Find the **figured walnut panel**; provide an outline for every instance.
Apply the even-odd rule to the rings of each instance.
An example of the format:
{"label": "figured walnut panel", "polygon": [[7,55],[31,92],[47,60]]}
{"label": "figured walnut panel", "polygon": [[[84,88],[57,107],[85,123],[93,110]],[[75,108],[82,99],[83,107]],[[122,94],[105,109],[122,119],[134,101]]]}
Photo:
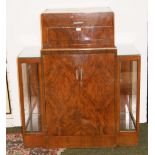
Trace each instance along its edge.
{"label": "figured walnut panel", "polygon": [[61,27],[65,25],[68,26],[75,26],[77,22],[81,22],[77,25],[90,26],[101,26],[99,25],[106,26],[114,26],[114,13],[112,12],[103,12],[101,13],[43,13],[41,16],[42,24],[43,28],[47,26],[47,27],[51,26],[51,25],[56,27],[57,26]]}
{"label": "figured walnut panel", "polygon": [[89,46],[91,47],[99,45],[99,44],[104,47],[104,46],[108,46],[113,47],[114,45],[114,31],[112,27],[104,27],[102,26],[98,27],[78,27],[81,29],[78,32],[76,27],[65,27],[61,28],[55,27],[51,27],[47,28],[46,33],[47,31],[47,42],[45,46],[45,48],[48,47],[52,48],[57,47],[77,47],[78,45]]}
{"label": "figured walnut panel", "polygon": [[54,48],[83,47],[114,47],[114,16],[113,12],[106,12],[102,13],[57,13],[59,14],[53,13],[42,14],[41,18],[42,26],[42,47],[43,49]]}
{"label": "figured walnut panel", "polygon": [[78,56],[70,55],[64,56],[66,55],[45,55],[44,57],[43,55],[44,68],[45,90],[46,113],[46,116],[48,128],[48,133],[50,133],[53,135],[72,135],[76,134],[76,131],[79,126],[79,123],[81,118],[79,114],[78,113],[78,109],[77,109],[79,97],[78,93],[79,93],[78,81],[76,79],[76,67],[79,62],[79,58]]}
{"label": "figured walnut panel", "polygon": [[48,142],[48,146],[46,147],[51,148],[84,148],[88,147],[86,148],[95,147],[109,147],[116,146],[116,136],[110,135],[106,135],[102,136],[49,136]]}
{"label": "figured walnut panel", "polygon": [[85,116],[85,122],[89,128],[90,134],[91,136],[93,132],[96,135],[100,135],[113,134],[114,132],[115,127],[114,116],[114,61],[115,63],[114,58],[115,58],[114,54],[88,54],[83,57],[83,66],[82,64],[83,74],[81,86],[82,90],[81,95],[81,103],[84,105],[83,108]]}
{"label": "figured walnut panel", "polygon": [[[62,54],[58,55],[43,55],[44,68],[45,90],[46,114],[47,123],[48,129],[48,134],[55,136],[94,136],[99,135],[114,134],[114,54],[93,54],[87,55],[83,54],[65,55]],[[81,67],[84,71],[84,78],[82,83],[76,79],[76,68],[78,72]]]}

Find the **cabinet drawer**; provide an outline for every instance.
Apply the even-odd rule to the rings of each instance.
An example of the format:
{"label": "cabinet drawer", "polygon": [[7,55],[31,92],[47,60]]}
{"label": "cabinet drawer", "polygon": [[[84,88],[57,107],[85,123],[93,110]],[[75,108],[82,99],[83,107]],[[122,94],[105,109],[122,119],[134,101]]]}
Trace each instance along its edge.
{"label": "cabinet drawer", "polygon": [[77,25],[88,26],[101,26],[99,25],[106,26],[113,26],[114,24],[114,16],[113,12],[91,13],[52,13],[48,12],[50,13],[43,13],[41,16],[42,24],[43,28],[54,26],[62,27],[66,25],[67,26],[73,26]]}
{"label": "cabinet drawer", "polygon": [[52,13],[48,12],[50,13],[44,13],[41,15],[42,31],[42,46],[44,49],[55,48],[63,48],[68,47],[66,48],[72,47],[70,48],[79,47],[90,47],[88,48],[95,47],[114,47],[114,17],[113,12],[109,12],[85,13]]}
{"label": "cabinet drawer", "polygon": [[47,38],[48,38],[47,42],[44,46],[45,48],[56,47],[67,47],[84,46],[90,46],[90,47],[96,44],[96,45],[105,46],[105,44],[107,44],[111,47],[114,46],[114,31],[112,27],[96,26],[87,26],[83,27],[77,26],[79,27],[62,27],[64,28],[58,27],[51,27],[47,29]]}
{"label": "cabinet drawer", "polygon": [[52,28],[54,27],[48,28],[48,32],[47,30],[48,36],[48,41],[50,45],[50,41],[57,41],[55,40],[61,41],[68,40],[72,41],[74,40],[78,40],[78,31],[76,31],[76,28],[72,27],[58,28]]}
{"label": "cabinet drawer", "polygon": [[81,32],[79,32],[80,36],[79,37],[81,41],[87,41],[96,42],[97,40],[101,40],[106,43],[113,43],[114,37],[114,31],[112,27],[96,26],[98,27],[94,26],[96,27],[83,27],[81,28]]}

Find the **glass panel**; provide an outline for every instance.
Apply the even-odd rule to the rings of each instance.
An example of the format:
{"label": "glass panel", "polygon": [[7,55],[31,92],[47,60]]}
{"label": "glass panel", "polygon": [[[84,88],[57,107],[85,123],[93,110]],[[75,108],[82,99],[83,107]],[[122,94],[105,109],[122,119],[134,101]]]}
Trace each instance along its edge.
{"label": "glass panel", "polygon": [[28,131],[32,132],[33,131],[39,131],[41,130],[41,126],[40,109],[40,100],[39,83],[38,66],[38,64],[36,63],[29,64],[27,63],[22,63],[22,79],[23,85],[24,103],[25,121],[25,130]]}
{"label": "glass panel", "polygon": [[120,62],[120,129],[121,131],[128,130],[135,130],[136,128],[136,115],[137,97],[137,61],[124,61]]}

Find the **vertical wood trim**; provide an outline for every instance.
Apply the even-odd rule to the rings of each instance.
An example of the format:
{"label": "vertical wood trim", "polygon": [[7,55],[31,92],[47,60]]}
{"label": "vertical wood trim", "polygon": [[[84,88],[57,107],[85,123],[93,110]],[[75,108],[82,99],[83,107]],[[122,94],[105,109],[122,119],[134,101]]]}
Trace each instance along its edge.
{"label": "vertical wood trim", "polygon": [[117,116],[117,53],[115,54],[114,63],[114,110],[115,124],[115,135],[117,135],[117,119],[118,121]]}
{"label": "vertical wood trim", "polygon": [[137,79],[137,107],[136,111],[137,109],[136,114],[136,125],[137,129],[136,129],[138,133],[139,129],[139,125],[140,111],[140,81],[141,67],[141,60],[140,55],[137,59],[137,74],[138,72]]}
{"label": "vertical wood trim", "polygon": [[117,56],[116,71],[116,119],[117,117],[116,123],[117,125],[116,128],[118,134],[120,131],[120,60],[118,56]]}
{"label": "vertical wood trim", "polygon": [[47,34],[46,26],[47,28],[44,16],[44,14],[41,14],[41,18],[40,16],[41,20],[41,28],[42,38],[41,36],[42,40],[42,48],[45,48],[47,43],[47,37],[48,39]]}
{"label": "vertical wood trim", "polygon": [[44,139],[45,137],[45,147],[49,147],[49,141],[48,143],[49,139],[48,134],[47,121],[46,114],[46,110],[47,104],[46,106],[45,91],[45,84],[44,69],[44,56],[43,54],[40,60],[40,65],[41,69],[40,67],[42,74],[41,72],[42,83],[41,81],[42,93],[42,101],[43,107],[42,105],[43,108],[42,109],[43,115],[42,113],[43,117],[43,121],[44,125],[43,127],[43,131],[45,135]]}
{"label": "vertical wood trim", "polygon": [[23,89],[22,74],[22,65],[21,67],[22,63],[18,57],[18,61],[17,59],[18,63],[18,72],[19,86],[20,101],[21,116],[22,128],[23,135],[24,133],[25,135],[25,117],[24,112],[25,114],[24,109],[24,98]]}
{"label": "vertical wood trim", "polygon": [[39,92],[40,96],[40,107],[41,121],[41,129],[44,133],[45,129],[45,113],[44,112],[45,106],[43,98],[43,86],[42,71],[42,63],[43,62],[39,61],[38,66],[39,81],[39,86],[40,94]]}

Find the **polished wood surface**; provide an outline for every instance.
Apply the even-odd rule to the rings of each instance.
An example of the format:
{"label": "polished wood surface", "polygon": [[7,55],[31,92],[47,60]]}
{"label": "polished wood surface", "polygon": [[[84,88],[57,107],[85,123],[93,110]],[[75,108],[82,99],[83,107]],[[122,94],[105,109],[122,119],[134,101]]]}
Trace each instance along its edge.
{"label": "polished wood surface", "polygon": [[70,136],[77,135],[86,136],[90,135],[92,136],[99,135],[114,134],[114,97],[114,63],[115,53],[110,54],[104,53],[102,54],[92,54],[60,55],[47,55],[43,56],[44,74],[45,85],[46,113],[47,123],[48,129],[48,133],[53,135]]}
{"label": "polished wood surface", "polygon": [[[24,144],[28,147],[74,147],[109,147],[119,145],[135,145],[138,143],[139,123],[139,114],[140,80],[140,56],[116,56],[116,50],[110,51],[98,52],[85,50],[87,51],[78,51],[70,52],[54,52],[44,51],[42,57],[48,59],[46,67],[50,69],[44,70],[44,61],[40,58],[18,58],[19,74],[19,81],[21,101],[21,108]],[[47,97],[49,104],[46,105],[46,92],[44,97],[44,93],[45,85],[40,88],[41,96],[41,109],[42,131],[38,132],[26,132],[24,126],[25,126],[24,107],[22,81],[21,75],[22,75],[21,63],[39,64],[39,84],[46,83],[44,79],[54,79],[53,83],[58,89],[50,87],[52,82],[49,81],[47,89],[49,91],[47,94],[50,95],[52,89],[55,93],[54,99],[58,95],[62,94],[63,97],[60,96],[61,106],[53,105],[58,108],[57,115],[60,114],[57,118],[52,114],[53,110],[50,106],[52,102],[52,97]],[[137,86],[137,108],[136,131],[120,131],[120,86],[120,76],[119,78],[120,70],[120,62],[127,62],[135,60],[138,64],[137,77],[138,81]],[[72,113],[70,109],[61,120],[62,122],[57,121],[57,129],[52,130],[53,124],[52,126],[49,120],[53,117],[57,120],[62,116],[63,110],[71,107],[74,109]],[[80,69],[81,66],[83,70],[82,84],[80,74],[76,82],[76,69]],[[105,112],[110,122],[103,120]],[[71,130],[67,130],[68,126],[63,125],[63,121],[68,123]],[[71,100],[66,98],[66,94],[72,95]],[[103,110],[108,104],[112,107],[107,108],[108,112]],[[42,76],[42,70],[46,71],[47,76]],[[62,81],[62,85],[56,84],[56,81]],[[98,90],[104,89],[103,86],[108,90],[103,92]],[[109,95],[113,93],[115,87],[115,96]],[[64,99],[68,101],[63,104],[61,103]],[[109,104],[107,99],[104,96],[111,100]],[[115,83],[109,80],[110,78],[114,80]],[[51,74],[56,76],[55,78],[49,75]],[[113,104],[113,97],[115,98],[115,102]],[[80,103],[81,100],[81,104],[73,104],[71,103]],[[66,119],[72,120],[69,123]],[[123,70],[128,70],[126,66]],[[103,104],[99,101],[104,100]],[[80,108],[80,113],[84,115],[78,114]],[[112,110],[114,105],[114,112]],[[113,113],[115,118],[113,120]],[[96,121],[98,124],[94,125]],[[97,126],[95,129],[93,125]],[[104,124],[107,126],[103,128]],[[106,86],[111,85],[109,88]],[[112,86],[116,85],[113,89]],[[69,117],[66,115],[71,114]],[[58,66],[59,70],[56,70]],[[68,90],[71,93],[67,93]],[[93,95],[90,95],[91,91]],[[61,113],[58,113],[60,109]],[[113,131],[117,129],[117,132]],[[78,102],[73,101],[78,100]],[[104,83],[104,85],[100,85]],[[112,114],[108,113],[112,112]]]}
{"label": "polished wood surface", "polygon": [[66,147],[64,148],[88,148],[92,147],[90,148],[105,147],[115,147],[117,143],[117,141],[116,136],[112,135],[101,135],[103,136],[99,135],[101,136],[48,136],[47,148],[55,148],[57,147],[62,148]]}
{"label": "polished wood surface", "polygon": [[81,97],[81,103],[85,105],[85,109],[84,114],[85,112],[86,117],[89,121],[90,122],[87,130],[94,130],[95,128],[95,135],[102,135],[113,134],[115,133],[114,108],[114,80],[115,68],[114,64],[115,60],[115,53],[109,53],[111,54],[105,53],[99,54],[93,54],[85,55],[83,56],[82,69],[83,75],[82,79],[80,83],[81,91],[82,91],[80,95]]}
{"label": "polished wood surface", "polygon": [[62,48],[75,47],[73,48],[84,47],[114,47],[114,16],[113,12],[104,12],[100,13],[44,13],[41,15],[42,33],[42,47],[43,49],[54,48],[58,48],[58,47]]}
{"label": "polished wood surface", "polygon": [[[140,91],[140,55],[121,56],[117,55],[117,49],[114,42],[114,13],[108,9],[100,10],[102,9],[92,11],[92,9],[87,10],[82,12],[73,10],[68,12],[47,11],[41,14],[42,47],[40,53],[31,57],[29,56],[31,52],[28,54],[22,54],[18,59],[19,82],[23,136],[25,146],[30,147],[45,147],[49,148],[54,147],[68,147],[72,148],[77,147],[109,147],[121,145],[136,145],[138,141],[139,125]],[[31,64],[29,89],[31,92],[32,96],[39,96],[41,127],[38,132],[26,132],[25,116],[24,93],[23,87],[24,81],[22,77],[22,63]],[[126,126],[127,120],[121,113],[125,111],[125,108],[129,108],[128,100],[128,96],[132,94],[132,76],[128,73],[132,72],[132,65],[130,61],[137,61],[137,67],[136,118],[134,130],[122,131],[121,126]],[[38,67],[36,73],[36,63]],[[124,65],[120,66],[120,62]],[[132,118],[130,123],[133,123]]]}
{"label": "polished wood surface", "polygon": [[[72,136],[72,130],[71,125],[76,125],[75,128],[78,125],[76,121],[73,120],[73,116],[75,105],[77,104],[78,100],[78,82],[76,79],[76,61],[78,64],[78,61],[79,57],[72,55],[67,56],[63,55],[55,55],[49,56],[51,55],[46,55],[44,56],[43,57],[44,82],[45,94],[46,114],[46,116],[48,129],[48,133],[56,136],[59,135],[67,135],[71,134]],[[70,124],[70,120],[73,122]],[[74,121],[75,124],[73,124]],[[69,127],[64,127],[67,126]]]}

